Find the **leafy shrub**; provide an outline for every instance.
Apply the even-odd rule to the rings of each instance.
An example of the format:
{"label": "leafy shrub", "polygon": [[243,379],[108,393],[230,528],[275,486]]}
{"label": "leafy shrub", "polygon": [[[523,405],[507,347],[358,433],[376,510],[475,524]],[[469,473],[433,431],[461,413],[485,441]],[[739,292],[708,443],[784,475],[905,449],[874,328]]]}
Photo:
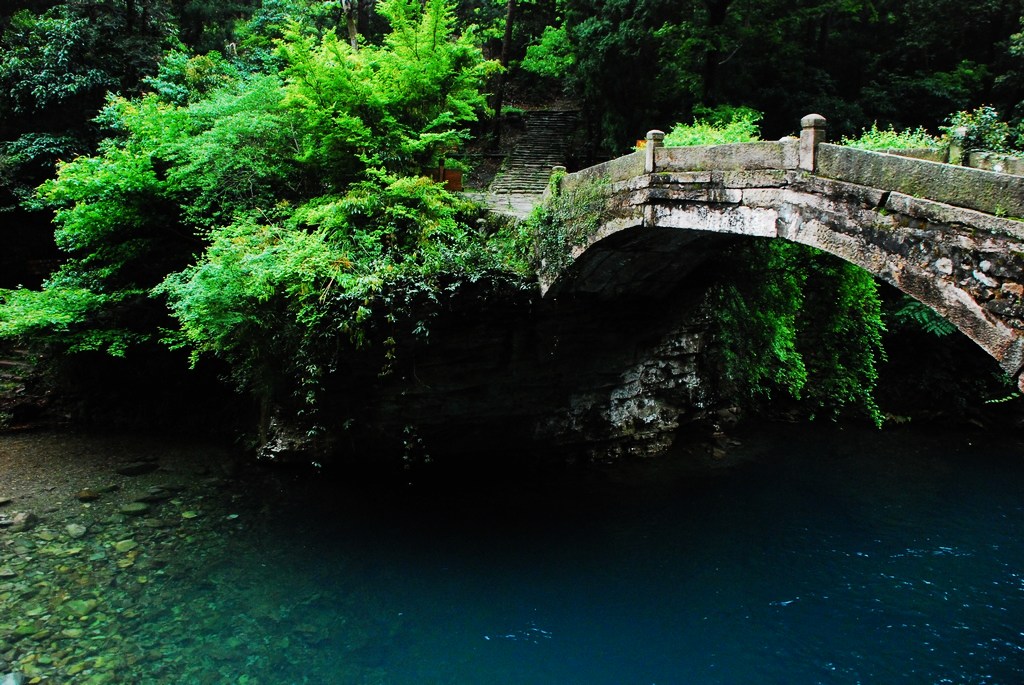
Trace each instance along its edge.
{"label": "leafy shrub", "polygon": [[947,137],[960,143],[964,152],[976,151],[1007,152],[1011,150],[1011,129],[1008,123],[1001,120],[998,111],[992,107],[985,105],[970,112],[960,111],[948,117],[949,125],[940,128]]}
{"label": "leafy shrub", "polygon": [[897,150],[931,148],[939,147],[942,143],[939,139],[931,135],[922,127],[900,131],[896,131],[891,125],[886,129],[878,129],[877,122],[872,124],[871,129],[864,129],[858,137],[854,138],[843,137],[841,145],[867,150]]}
{"label": "leafy shrub", "polygon": [[747,107],[720,106],[714,109],[699,110],[692,124],[677,124],[666,134],[664,145],[672,147],[726,144],[758,141],[760,133],[757,124],[762,118],[762,113]]}
{"label": "leafy shrub", "polygon": [[414,303],[440,299],[460,284],[495,274],[514,280],[526,273],[517,235],[505,230],[489,236],[473,227],[476,208],[421,175],[466,140],[469,126],[487,107],[481,88],[497,65],[484,60],[472,34],[456,35],[449,0],[379,0],[375,8],[393,27],[380,43],[356,50],[333,33],[282,18],[274,23],[273,57],[261,62],[269,73],[251,73],[220,58],[172,53],[151,86],[158,91],[139,98],[112,97],[97,121],[112,135],[93,156],[81,156],[59,166],[58,176],[41,187],[39,205],[55,210],[56,241],[69,258],[40,291],[0,291],[0,337],[31,337],[65,351],[100,350],[122,355],[141,339],[162,338],[172,346],[225,360],[238,387],[252,392],[264,403],[314,397],[318,381],[361,342],[381,342],[381,357],[392,354],[395,338],[374,323],[422,328],[427,315],[414,310]]}

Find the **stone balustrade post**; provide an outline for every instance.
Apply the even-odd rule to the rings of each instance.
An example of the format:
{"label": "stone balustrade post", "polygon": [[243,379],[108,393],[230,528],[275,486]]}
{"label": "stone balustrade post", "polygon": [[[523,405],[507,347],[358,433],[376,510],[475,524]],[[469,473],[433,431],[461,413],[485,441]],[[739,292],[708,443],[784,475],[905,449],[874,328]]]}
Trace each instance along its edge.
{"label": "stone balustrade post", "polygon": [[548,186],[545,191],[544,197],[557,197],[561,195],[563,179],[567,172],[567,167],[560,165],[554,165],[552,169]]}
{"label": "stone balustrade post", "polygon": [[645,156],[645,173],[653,173],[656,168],[656,149],[664,145],[665,132],[658,130],[651,130],[646,133]]}
{"label": "stone balustrade post", "polygon": [[968,161],[965,157],[964,153],[963,144],[967,134],[967,127],[959,127],[954,129],[949,139],[949,148],[948,163],[956,165],[967,165]]}
{"label": "stone balustrade post", "polygon": [[801,131],[799,145],[799,169],[815,172],[817,145],[826,141],[826,119],[818,114],[809,114],[801,119]]}

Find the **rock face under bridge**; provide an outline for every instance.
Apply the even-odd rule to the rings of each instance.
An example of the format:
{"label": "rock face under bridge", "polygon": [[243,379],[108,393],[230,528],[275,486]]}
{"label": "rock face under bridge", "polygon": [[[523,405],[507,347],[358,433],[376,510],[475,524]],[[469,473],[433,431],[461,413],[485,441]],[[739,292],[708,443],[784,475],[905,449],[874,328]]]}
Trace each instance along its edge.
{"label": "rock face under bridge", "polygon": [[[706,416],[714,402],[704,353],[706,321],[701,307],[704,290],[696,288],[669,303],[660,298],[606,300],[584,296],[544,301],[536,289],[498,288],[479,283],[455,294],[449,308],[432,319],[427,342],[398,341],[402,350],[386,377],[378,378],[379,358],[371,352],[362,364],[355,358],[329,380],[325,395],[337,404],[324,408],[324,414],[349,418],[349,428],[321,447],[324,459],[351,454],[358,464],[372,452],[386,459],[404,458],[411,465],[441,456],[449,463],[490,468],[505,457],[519,469],[529,466],[531,459],[607,460],[625,456],[647,457],[662,452],[674,442],[678,428]],[[303,431],[286,430],[264,449],[265,456],[314,449]],[[283,417],[297,412],[283,408]]]}

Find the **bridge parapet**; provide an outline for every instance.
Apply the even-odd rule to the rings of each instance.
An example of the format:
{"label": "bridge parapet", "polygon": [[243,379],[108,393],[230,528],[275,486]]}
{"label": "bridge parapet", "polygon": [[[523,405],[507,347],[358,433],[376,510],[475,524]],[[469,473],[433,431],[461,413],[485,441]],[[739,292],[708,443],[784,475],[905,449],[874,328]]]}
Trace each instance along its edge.
{"label": "bridge parapet", "polygon": [[820,176],[886,190],[984,212],[998,216],[1024,217],[1024,176],[1015,175],[828,144],[822,144],[818,147],[816,173]]}
{"label": "bridge parapet", "polygon": [[679,171],[703,171],[707,170],[728,171],[776,169],[774,170],[797,169],[799,162],[799,141],[794,138],[773,142],[758,142],[703,146],[673,147],[662,147],[657,150],[655,173]]}
{"label": "bridge parapet", "polygon": [[637,151],[567,175],[562,178],[560,184],[560,190],[570,191],[588,183],[599,182],[608,182],[612,183],[624,181],[644,175],[645,171],[645,155],[643,151]]}

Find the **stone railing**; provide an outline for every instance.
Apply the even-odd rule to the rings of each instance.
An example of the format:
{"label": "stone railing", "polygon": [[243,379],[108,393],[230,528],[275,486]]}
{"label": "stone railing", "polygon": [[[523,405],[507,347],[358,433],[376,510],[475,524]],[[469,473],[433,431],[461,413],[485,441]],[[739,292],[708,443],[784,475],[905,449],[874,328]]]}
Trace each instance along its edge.
{"label": "stone railing", "polygon": [[1024,217],[1024,177],[984,170],[821,143],[817,148],[814,173],[827,178],[899,193],[984,212],[998,216],[1017,218]]}
{"label": "stone railing", "polygon": [[645,152],[641,150],[567,175],[562,178],[560,184],[560,190],[570,191],[579,186],[592,181],[602,180],[614,183],[628,180],[645,174]]}
{"label": "stone railing", "polygon": [[989,152],[971,152],[966,155],[967,162],[966,166],[1002,173],[1024,176],[1024,157],[1014,156]]}
{"label": "stone railing", "polygon": [[877,152],[825,143],[825,118],[813,113],[803,118],[801,136],[776,141],[703,146],[664,147],[664,132],[654,130],[647,134],[645,147],[635,152],[563,177],[558,185],[561,190],[571,190],[594,179],[617,184],[648,174],[693,171],[803,170],[823,177],[975,210],[998,216],[1019,219],[1024,216],[1024,176],[1003,171],[1016,162],[1016,158],[977,153],[966,156],[971,165],[989,164],[993,170],[979,169],[936,161],[935,151]]}

